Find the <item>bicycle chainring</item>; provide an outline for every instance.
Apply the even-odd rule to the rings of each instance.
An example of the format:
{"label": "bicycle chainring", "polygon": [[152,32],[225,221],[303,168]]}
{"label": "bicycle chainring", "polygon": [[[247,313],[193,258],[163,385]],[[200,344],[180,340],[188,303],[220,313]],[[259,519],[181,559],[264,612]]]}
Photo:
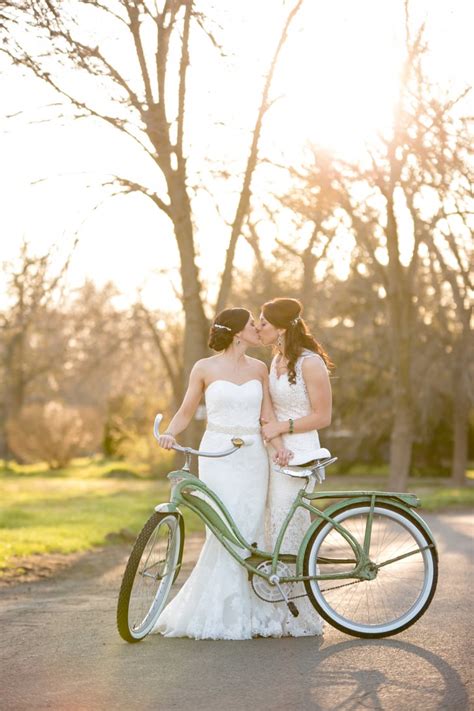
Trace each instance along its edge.
{"label": "bicycle chainring", "polygon": [[[277,586],[273,585],[266,579],[258,575],[254,574],[251,579],[251,584],[254,591],[257,596],[264,601],[273,603],[283,601],[280,591]],[[279,560],[276,570],[277,577],[288,577],[292,576],[292,572],[288,565]],[[272,561],[267,559],[258,565],[256,569],[267,575],[271,575]],[[293,583],[289,582],[280,583],[280,587],[288,598],[293,588]]]}

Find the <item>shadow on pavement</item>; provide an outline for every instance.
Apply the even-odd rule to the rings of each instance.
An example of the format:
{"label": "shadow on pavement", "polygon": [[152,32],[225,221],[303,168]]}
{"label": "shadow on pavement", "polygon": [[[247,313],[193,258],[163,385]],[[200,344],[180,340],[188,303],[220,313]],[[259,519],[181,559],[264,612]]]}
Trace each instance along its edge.
{"label": "shadow on pavement", "polygon": [[[470,708],[467,691],[457,671],[438,655],[414,644],[398,640],[351,640],[325,647],[318,656],[317,664],[312,667],[312,676],[315,681],[314,687],[309,690],[308,707],[328,711],[332,709],[357,709],[362,706],[372,709],[455,709],[459,711]],[[331,702],[328,697],[334,696],[338,697]]]}
{"label": "shadow on pavement", "polygon": [[194,641],[153,636],[140,645],[117,645],[108,660],[109,679],[118,681],[130,663],[149,680],[154,676],[156,684],[152,683],[143,697],[134,699],[144,708],[151,708],[152,700],[159,701],[158,709],[179,709],[184,708],[237,711],[252,708],[262,711],[294,709],[321,711],[349,711],[362,708],[395,711],[455,709],[461,711],[469,708],[467,691],[457,671],[445,660],[436,654],[414,644],[398,640],[349,640],[333,644],[313,638],[262,639],[239,642]]}

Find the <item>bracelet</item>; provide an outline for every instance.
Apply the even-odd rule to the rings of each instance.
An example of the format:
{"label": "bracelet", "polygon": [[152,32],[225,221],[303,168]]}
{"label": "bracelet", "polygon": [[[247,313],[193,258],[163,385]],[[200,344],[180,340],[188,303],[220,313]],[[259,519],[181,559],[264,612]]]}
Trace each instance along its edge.
{"label": "bracelet", "polygon": [[164,431],[166,432],[163,432],[161,436],[170,436],[174,438],[172,439],[175,439],[175,435],[168,431]]}
{"label": "bracelet", "polygon": [[293,434],[294,430],[294,420],[291,418],[289,418],[289,434]]}

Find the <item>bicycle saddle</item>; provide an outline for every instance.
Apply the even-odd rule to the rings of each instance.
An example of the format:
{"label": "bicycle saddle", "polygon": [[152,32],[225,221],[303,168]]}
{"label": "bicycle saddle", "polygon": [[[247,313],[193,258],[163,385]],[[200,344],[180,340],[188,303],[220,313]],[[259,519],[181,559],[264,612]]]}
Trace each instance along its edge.
{"label": "bicycle saddle", "polygon": [[324,467],[336,461],[337,457],[332,458],[330,452],[325,448],[321,448],[315,451],[315,460],[304,466],[294,466],[288,465],[284,467],[273,464],[273,468],[277,471],[286,475],[296,478],[303,478],[315,476],[320,483],[325,480]]}

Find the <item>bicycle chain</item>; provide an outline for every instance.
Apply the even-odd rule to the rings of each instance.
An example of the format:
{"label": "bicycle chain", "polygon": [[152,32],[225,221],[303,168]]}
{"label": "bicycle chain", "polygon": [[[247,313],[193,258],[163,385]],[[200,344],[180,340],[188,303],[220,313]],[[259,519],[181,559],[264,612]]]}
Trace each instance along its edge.
{"label": "bicycle chain", "polygon": [[357,580],[348,583],[333,587],[322,590],[319,591],[322,592],[329,592],[333,590],[335,590],[348,586],[364,582],[364,580]]}
{"label": "bicycle chain", "polygon": [[[329,592],[348,586],[364,582],[364,580],[358,580],[354,581],[330,588],[325,589],[321,589],[320,592]],[[306,597],[309,596],[306,594],[302,594],[304,595],[299,595],[287,598],[290,600]]]}

